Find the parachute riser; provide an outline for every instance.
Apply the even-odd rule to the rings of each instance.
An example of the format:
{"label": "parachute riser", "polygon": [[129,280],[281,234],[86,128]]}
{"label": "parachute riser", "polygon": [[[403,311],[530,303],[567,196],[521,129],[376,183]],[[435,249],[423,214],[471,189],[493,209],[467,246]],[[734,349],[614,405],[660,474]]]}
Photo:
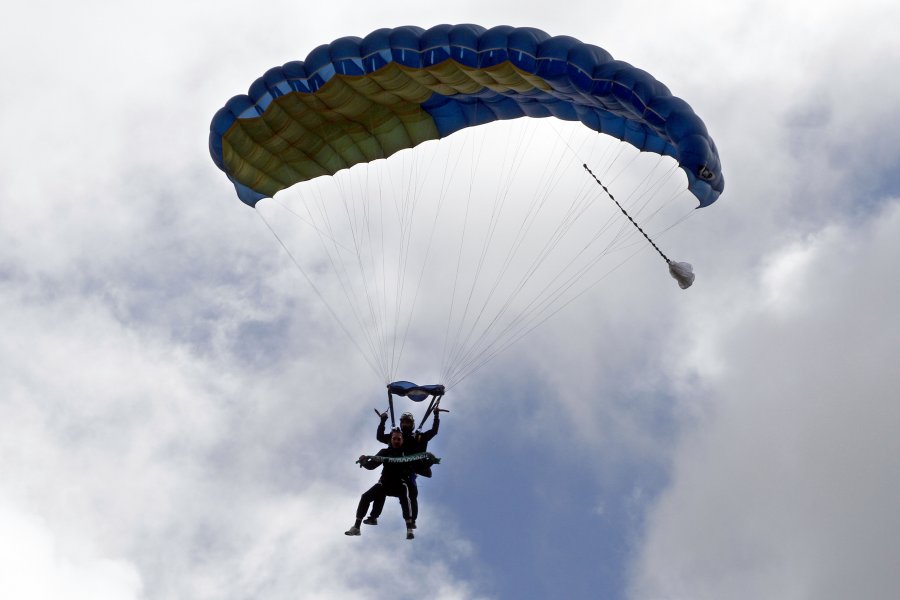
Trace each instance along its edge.
{"label": "parachute riser", "polygon": [[[421,430],[427,420],[432,413],[437,399],[439,396],[433,396],[427,409],[419,425],[415,430]],[[393,394],[388,390],[389,410],[392,430],[396,428],[395,411],[394,412]]]}
{"label": "parachute riser", "polygon": [[396,426],[394,408],[393,400],[393,396],[390,390],[387,391],[389,403],[389,410],[391,422],[391,429],[393,430]]}
{"label": "parachute riser", "polygon": [[[435,410],[435,406],[438,399],[442,397],[442,395],[433,396],[425,413],[418,427],[416,427],[416,431],[421,431],[428,419]],[[396,429],[395,413],[394,410],[393,397],[392,393],[388,390],[389,411],[391,422],[391,430]],[[437,409],[443,412],[449,412],[443,409]]]}
{"label": "parachute riser", "polygon": [[426,398],[421,396],[430,396],[429,404],[416,430],[420,432],[422,428],[432,413],[443,412],[448,412],[437,407],[438,403],[445,393],[445,389],[443,385],[418,386],[412,383],[403,381],[388,384],[387,389],[392,430],[396,428],[396,422],[393,398],[393,389],[398,389],[398,395],[405,396],[410,392],[418,388],[418,394],[415,396],[409,394],[409,398],[416,402],[420,402]]}
{"label": "parachute riser", "polygon": [[438,395],[436,396],[432,396],[431,400],[423,418],[418,428],[417,429],[421,430],[434,409],[436,403],[443,395]]}

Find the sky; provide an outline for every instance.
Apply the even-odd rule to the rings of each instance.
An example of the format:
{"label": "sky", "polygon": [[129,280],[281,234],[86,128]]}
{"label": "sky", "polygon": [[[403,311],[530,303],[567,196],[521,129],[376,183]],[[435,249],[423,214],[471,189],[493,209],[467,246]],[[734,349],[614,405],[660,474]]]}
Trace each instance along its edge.
{"label": "sky", "polygon": [[[450,6],[334,1],[322,7],[296,2],[59,2],[17,4],[0,23],[0,248],[0,597],[22,599],[161,600],[413,597],[492,599],[547,597],[624,599],[894,598],[900,588],[895,560],[900,553],[900,409],[893,358],[900,346],[900,179],[897,174],[900,44],[890,24],[900,21],[896,2],[558,2],[552,6],[457,1]],[[647,251],[451,391],[442,404],[449,410],[430,449],[443,458],[432,479],[420,483],[421,514],[415,540],[408,542],[391,501],[379,526],[347,539],[357,501],[376,476],[353,465],[357,455],[376,451],[374,409],[384,404],[384,388],[290,265],[271,235],[208,157],[208,126],[215,111],[270,67],[301,58],[320,43],[385,27],[465,22],[530,26],[588,41],[655,75],[701,114],[720,150],[727,185],[723,197],[665,236],[665,246],[699,272],[694,287],[681,292]]]}

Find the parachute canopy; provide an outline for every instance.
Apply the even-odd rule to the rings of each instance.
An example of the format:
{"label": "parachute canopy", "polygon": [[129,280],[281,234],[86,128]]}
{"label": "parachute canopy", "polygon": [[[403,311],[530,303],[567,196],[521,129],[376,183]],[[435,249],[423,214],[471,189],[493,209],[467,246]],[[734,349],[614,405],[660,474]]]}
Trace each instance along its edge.
{"label": "parachute canopy", "polygon": [[464,128],[495,121],[523,117],[550,117],[579,122],[594,130],[627,142],[640,150],[673,157],[687,176],[688,188],[703,207],[715,202],[725,186],[717,150],[702,121],[685,101],[672,95],[667,87],[642,70],[612,58],[604,49],[566,36],[551,36],[540,29],[499,26],[488,29],[475,25],[439,25],[426,30],[411,26],[376,30],[363,38],[344,37],[314,49],[304,61],[294,61],[269,70],[252,84],[247,95],[233,96],[212,119],[209,146],[213,160],[234,184],[239,197],[250,206],[294,184],[388,156],[428,140],[442,138]]}
{"label": "parachute canopy", "polygon": [[[379,29],[362,38],[348,36],[314,49],[305,59],[270,69],[252,84],[247,95],[233,96],[212,119],[209,146],[214,161],[269,228],[323,304],[393,395],[432,402],[651,245],[662,255],[683,288],[693,281],[689,265],[668,260],[645,232],[663,234],[720,197],[724,184],[718,152],[704,125],[689,106],[646,72],[611,57],[605,50],[570,37],[550,35],[537,29],[463,24]],[[403,377],[442,383],[423,387],[399,379]]]}

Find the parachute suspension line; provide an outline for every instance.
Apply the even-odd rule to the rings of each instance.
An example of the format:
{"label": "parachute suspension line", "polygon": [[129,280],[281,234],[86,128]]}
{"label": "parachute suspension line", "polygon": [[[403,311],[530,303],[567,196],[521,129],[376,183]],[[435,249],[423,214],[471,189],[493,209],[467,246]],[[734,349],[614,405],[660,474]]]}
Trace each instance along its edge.
{"label": "parachute suspension line", "polygon": [[[627,231],[648,235],[643,230],[618,220],[610,219],[596,228],[592,237],[565,266],[552,273],[553,279],[531,299],[524,308],[517,308],[512,319],[501,327],[499,322],[507,308],[501,309],[488,326],[460,359],[450,374],[442,379],[448,390],[478,370],[502,352],[586,293],[644,249],[644,241],[620,260],[611,265],[601,276],[587,283],[585,277],[603,258],[635,246],[621,244]],[[639,212],[645,211],[651,199],[666,199],[665,206],[682,192],[674,193],[667,200],[663,191],[678,168],[660,169],[666,159],[658,158],[656,164],[637,186],[634,193],[627,195]],[[559,241],[556,237],[564,235],[593,202],[587,179],[573,201],[557,230],[545,245],[544,250],[508,301],[512,302]],[[629,171],[627,167],[637,159],[632,158],[622,167],[625,144],[590,144],[588,154],[601,156],[589,160],[605,164],[605,172],[614,172],[614,179]],[[580,144],[574,144],[557,132],[559,138],[576,158],[581,158],[586,139]],[[620,224],[622,229],[610,240],[606,233]],[[549,178],[541,181],[538,190],[546,183],[549,189],[554,185]],[[628,216],[628,210],[616,200],[619,210]],[[491,333],[492,341],[486,343],[487,333]],[[554,163],[549,160],[543,164],[548,168]],[[606,242],[600,248],[597,243],[605,238]],[[690,211],[680,222],[697,211]],[[661,206],[650,217],[660,213]],[[628,221],[635,225],[633,218]]]}
{"label": "parachute suspension line", "polygon": [[[511,317],[511,321],[489,340],[488,335],[498,328],[500,322],[541,266],[552,253],[578,219],[591,204],[584,185],[581,193],[577,194],[555,230],[536,257],[532,257],[530,265],[502,306],[482,331],[475,342],[465,345],[468,349],[456,362],[456,368],[445,381],[445,385],[451,385],[472,373],[494,357],[499,350],[510,345],[504,341],[513,338],[509,343],[519,339],[515,329],[527,327],[528,322],[536,319],[535,312],[546,311],[548,303],[556,299],[552,296],[547,300],[548,291],[560,274],[538,291],[537,296],[530,301],[522,312]],[[528,212],[510,249],[497,281],[505,275],[513,255],[518,252],[524,240],[524,235],[537,220],[540,213],[549,202],[552,192],[565,175],[560,168],[565,155],[557,150],[549,154],[558,156],[556,161],[547,161]],[[570,269],[576,259],[572,259],[564,270]],[[559,136],[563,143],[569,145],[567,140]]]}
{"label": "parachute suspension line", "polygon": [[[387,380],[389,376],[387,362],[383,350],[383,345],[378,342],[383,328],[380,324],[377,315],[377,308],[372,296],[362,263],[362,252],[360,234],[355,225],[348,203],[348,199],[352,198],[353,189],[352,180],[345,186],[342,178],[332,180],[339,193],[340,200],[345,214],[354,250],[353,254],[362,285],[362,295],[354,290],[350,284],[353,279],[350,275],[351,262],[341,260],[336,264],[331,255],[329,257],[342,288],[346,300],[370,348],[375,361],[379,364],[382,376]],[[327,221],[331,227],[330,213],[325,206],[325,201],[320,201],[319,205],[323,220]],[[373,323],[374,332],[365,326],[365,320],[362,315],[363,308],[368,310],[369,320]],[[361,295],[366,299],[365,306],[358,300]]]}
{"label": "parachute suspension line", "polygon": [[608,189],[591,170],[585,162],[583,167],[603,190],[606,194],[616,205],[620,210],[666,262],[667,264],[671,264],[672,262],[659,248],[635,221],[615,198]]}
{"label": "parachute suspension line", "polygon": [[[520,166],[526,145],[521,143],[513,145],[511,141],[514,130],[510,129],[507,133],[507,142],[504,146],[505,150],[500,169],[490,217],[488,227],[477,263],[477,268],[466,304],[467,314],[471,306],[474,294],[484,273],[488,251],[492,246],[498,226],[501,222],[503,212],[510,195],[511,185]],[[457,353],[469,344],[472,333],[477,327],[499,281],[495,281],[488,295],[481,304],[480,308],[476,307],[476,317],[472,321],[467,334],[461,344],[457,344]],[[510,156],[509,148],[516,148],[520,151]]]}
{"label": "parachute suspension line", "polygon": [[374,372],[379,375],[378,370],[351,334],[343,322],[334,311],[312,279],[303,268],[284,242],[272,226],[268,222],[259,210],[255,211],[266,226],[279,243],[295,266],[303,276],[347,337]]}
{"label": "parachute suspension line", "polygon": [[[379,223],[383,218],[383,213],[380,209],[382,203],[373,203],[369,191],[372,187],[371,176],[371,171],[369,163],[364,163],[365,177],[359,193],[360,203],[363,207],[365,234],[368,262],[366,267],[360,269],[360,277],[365,278],[368,274],[371,279],[371,286],[374,291],[373,328],[380,339],[383,339],[387,321],[387,317],[385,313],[385,270],[382,260],[381,271],[377,267],[374,249],[379,242],[381,247],[383,256],[384,239],[382,226],[375,227],[375,231],[382,231],[381,236],[376,241],[376,235],[373,231],[373,222],[376,217],[374,207],[379,209],[377,216]],[[391,369],[385,365],[385,384],[389,383],[391,379]],[[385,355],[382,344],[381,353]]]}
{"label": "parachute suspension line", "polygon": [[[487,364],[497,356],[516,343],[535,329],[539,327],[586,293],[624,264],[641,250],[637,250],[630,256],[614,267],[609,271],[542,317],[540,312],[532,312],[532,315],[537,315],[524,325],[513,335],[505,340],[502,344],[498,343],[493,344],[470,364],[465,366],[445,388],[449,390]],[[568,285],[554,298],[547,302],[548,306],[576,283],[577,279],[573,277]]]}
{"label": "parachute suspension line", "polygon": [[[485,342],[486,337],[496,326],[545,261],[554,251],[575,223],[593,203],[587,192],[587,183],[576,196],[563,220],[543,248],[504,305],[483,331],[475,343],[468,345],[469,349],[458,363],[460,371],[475,370],[494,356],[498,347],[506,348],[504,338],[516,341],[520,336],[515,331],[530,330],[529,324],[537,319],[545,312],[589,269],[605,254],[606,250],[562,284],[551,290],[554,285],[598,239],[610,223],[603,227],[585,247],[547,284],[536,295],[494,338],[489,344]],[[563,178],[561,173],[555,181],[545,176],[548,191],[535,195],[535,202],[541,200],[541,207],[536,211],[532,210],[533,222],[547,201],[553,188]],[[519,239],[510,250],[510,255],[516,252],[523,239]],[[572,146],[563,136],[558,135],[559,139],[574,153]],[[555,174],[560,171],[559,166],[563,159],[563,154],[557,153],[558,158]],[[552,161],[547,161],[544,167],[550,167]],[[452,383],[452,376],[444,384]],[[607,145],[607,155],[611,147]]]}
{"label": "parachute suspension line", "polygon": [[393,366],[396,359],[397,335],[397,324],[400,319],[403,304],[405,277],[410,232],[408,225],[408,212],[411,201],[411,196],[414,192],[410,183],[413,179],[414,166],[409,166],[410,158],[409,153],[404,152],[399,155],[401,166],[399,191],[395,188],[392,173],[388,170],[388,177],[391,182],[390,193],[396,221],[399,231],[397,242],[397,253],[395,257],[397,275],[394,281],[393,298],[393,303],[388,303],[387,310],[392,313],[389,317],[390,323],[390,343],[385,339],[386,349],[390,357],[390,362]]}
{"label": "parachute suspension line", "polygon": [[[600,167],[600,171],[606,174],[610,173],[622,157],[626,147],[624,143],[600,145],[605,148],[596,162]],[[627,240],[629,236],[624,236],[626,231],[634,231],[627,228],[627,225],[623,225],[622,230],[607,243],[604,253],[613,251],[614,248],[622,248],[620,241]],[[557,128],[553,127],[554,132],[564,141],[575,159],[585,164],[591,162],[590,157],[583,157],[581,151],[576,151],[560,133]],[[618,173],[611,175],[613,181],[628,171],[629,166],[638,158],[636,153],[625,165],[618,168]],[[589,246],[614,225],[612,221],[608,221],[597,233]],[[582,142],[582,146],[587,143],[587,138]],[[592,148],[592,153],[594,148],[599,146],[595,144]]]}
{"label": "parachute suspension line", "polygon": [[[369,316],[375,330],[375,337],[373,344],[377,360],[382,366],[384,376],[386,380],[390,378],[390,370],[389,361],[382,344],[377,344],[377,339],[384,337],[384,323],[379,318],[378,312],[377,289],[372,289],[375,282],[366,277],[367,270],[363,262],[364,251],[367,246],[363,233],[368,230],[368,210],[364,204],[361,211],[357,209],[357,205],[353,200],[355,191],[353,185],[355,179],[351,178],[346,188],[338,182],[341,201],[354,248],[355,263],[359,273]],[[363,199],[367,196],[364,192],[358,192]],[[348,298],[348,302],[355,303],[354,298]],[[361,329],[366,329],[361,322]]]}
{"label": "parachute suspension line", "polygon": [[[383,323],[388,323],[388,305],[387,301],[388,289],[388,276],[385,231],[385,218],[384,175],[382,171],[376,169],[377,202],[375,205],[378,212],[378,220],[377,229],[379,233],[378,240],[378,246],[380,250],[377,255],[380,259],[380,270],[373,268],[373,274],[380,274],[380,284],[379,288],[381,293],[380,314]],[[392,379],[390,373],[386,371],[386,386]],[[376,253],[372,251],[372,261],[374,266]],[[366,163],[367,175],[371,167],[370,163]],[[366,193],[364,198],[371,198],[370,194]]]}
{"label": "parachute suspension line", "polygon": [[[640,154],[635,152],[629,160],[619,167],[618,172],[610,177],[608,182],[610,186],[624,173],[629,171],[629,167],[633,164]],[[621,158],[625,148],[624,144],[620,146],[615,158],[606,171],[607,173],[612,170],[612,166]]]}
{"label": "parachute suspension line", "polygon": [[[392,351],[396,346],[396,327],[392,325],[397,317],[390,314],[390,307],[397,308],[396,288],[394,292],[393,302],[389,302],[389,282],[387,262],[390,258],[386,252],[385,231],[385,192],[391,197],[396,211],[397,197],[390,171],[388,171],[388,186],[381,171],[377,170],[377,203],[371,201],[373,195],[369,193],[369,179],[370,165],[366,162],[366,185],[360,196],[360,202],[367,206],[366,214],[370,217],[367,223],[369,254],[371,258],[372,270],[371,269],[372,286],[376,291],[377,301],[372,313],[377,316],[373,322],[373,328],[377,337],[378,351],[383,358],[385,373],[385,383],[392,381],[393,369]],[[373,204],[377,208],[379,236],[376,241],[371,233],[372,221],[371,216],[374,211],[370,208]],[[375,265],[376,245],[380,250],[380,265]],[[367,278],[367,270],[361,269],[360,278]]]}
{"label": "parachute suspension line", "polygon": [[[636,213],[633,206],[629,208],[632,214],[641,214],[645,207],[649,205],[652,200],[658,197],[666,185],[678,172],[678,164],[673,162],[669,168],[664,170],[651,182],[651,178],[655,173],[660,171],[660,166],[665,162],[665,156],[658,155],[655,168],[649,169],[633,193],[628,196],[632,206],[644,199]],[[593,161],[589,157],[583,157],[580,148],[576,150],[551,122],[551,128],[566,145],[575,158],[584,158],[580,161],[584,164],[595,162],[601,166],[600,171],[609,174],[625,150],[625,144],[607,144],[599,159]],[[644,219],[645,225],[679,196],[685,193],[685,188],[671,193],[668,198],[658,203],[656,209]],[[607,183],[611,185],[620,176],[627,172],[631,164],[643,153],[634,155]],[[654,234],[659,235],[672,229],[697,211],[691,210],[675,222]],[[611,251],[614,246],[623,249],[627,247],[617,241],[628,239],[618,236],[609,243],[607,250]],[[638,226],[637,230],[646,237],[648,237]],[[581,146],[587,145],[587,137],[582,142]],[[591,176],[597,179],[592,171]],[[616,266],[616,270],[624,262]],[[596,148],[597,144],[591,147]]]}
{"label": "parachute suspension line", "polygon": [[327,237],[330,243],[346,252],[352,252],[352,250],[346,246],[342,244],[329,233],[324,231],[315,224],[315,222],[303,216],[294,210],[288,205],[277,198],[272,198],[272,200],[280,206],[284,210],[289,213],[298,220],[310,227],[319,235]]}
{"label": "parachute suspension line", "polygon": [[[444,172],[439,193],[437,205],[432,222],[427,244],[421,266],[415,286],[415,291],[412,302],[408,311],[401,344],[396,363],[392,367],[396,369],[401,359],[417,302],[421,286],[430,257],[440,215],[443,209],[449,188],[450,173],[449,161],[444,161]],[[431,163],[433,164],[437,153],[432,154]],[[459,160],[454,165],[454,173]],[[392,380],[396,371],[392,370]],[[417,195],[422,196],[421,188]],[[425,171],[430,172],[431,166]],[[424,186],[424,180],[419,187]]]}
{"label": "parachute suspension line", "polygon": [[[456,331],[449,360],[450,364],[454,364],[458,352],[465,342],[460,343],[463,325],[468,320],[475,292],[482,275],[488,250],[499,220],[499,216],[502,211],[502,198],[499,192],[503,184],[498,180],[498,190],[494,195],[494,200],[486,232],[482,242],[481,250],[477,260],[474,275],[471,281],[462,314],[460,318],[460,326]],[[479,164],[481,160],[473,162],[471,181],[475,179],[475,165]],[[502,164],[505,166],[509,154],[505,151]],[[509,143],[504,147],[509,149]],[[501,166],[501,175],[504,170]],[[479,319],[474,319],[475,324]]]}
{"label": "parachute suspension line", "polygon": [[[582,274],[590,269],[603,255],[601,254],[598,258],[582,268],[549,294],[546,287],[539,295],[530,301],[528,305],[519,316],[515,317],[494,339],[466,362],[459,367],[458,374],[451,384],[461,380],[477,370],[542,323],[556,313],[559,309],[555,310],[544,318],[539,317],[576,284]],[[562,305],[560,309],[587,291],[596,284],[591,284]]]}
{"label": "parachute suspension line", "polygon": [[[524,236],[539,211],[534,209],[540,199],[540,194],[535,194],[527,214],[523,217],[503,264],[493,281],[486,298],[482,300],[481,307],[477,312],[477,318],[471,320],[463,342],[457,334],[454,346],[455,350],[449,355],[450,359],[444,361],[442,371],[442,381],[451,383],[460,364],[467,362],[468,356],[476,349],[504,311],[499,315],[495,315],[472,344],[471,339],[484,315],[489,303],[494,296],[512,261],[513,256],[523,240]],[[519,148],[520,154],[510,157],[508,152],[504,155],[499,187],[496,195],[491,225],[479,265],[483,264],[485,251],[494,236],[497,219],[512,190],[511,182],[516,178],[518,172],[535,136],[535,129],[526,129],[519,144],[506,143],[505,148]],[[472,288],[466,308],[466,313],[471,308],[470,304],[477,280],[472,281]],[[549,163],[545,163],[545,171],[549,167]]]}
{"label": "parachute suspension line", "polygon": [[[342,253],[336,249],[333,254],[331,251],[332,247],[338,245],[334,242],[338,239],[334,234],[334,229],[331,223],[326,219],[321,219],[322,226],[314,229],[318,235],[319,242],[323,250],[331,263],[332,268],[338,277],[339,282],[343,288],[348,282],[342,277],[342,273],[338,268],[344,261]],[[307,214],[310,220],[315,222],[312,208],[322,203],[319,191],[317,187],[309,187],[312,198],[309,202],[305,202]],[[357,322],[360,322],[359,315],[353,315]],[[364,340],[368,344],[371,350],[371,340]],[[348,249],[348,254],[353,254],[353,249]],[[344,294],[349,297],[349,294],[345,289]],[[342,249],[347,247],[341,245]],[[296,214],[292,210],[291,214]]]}
{"label": "parachute suspension line", "polygon": [[[628,171],[629,166],[637,159],[637,154],[633,155],[631,159],[625,164],[618,167],[618,172],[612,175],[613,169],[622,158],[625,148],[625,143],[617,145],[617,150],[612,157],[607,156],[609,162],[602,170],[605,179],[609,176],[610,182],[615,181],[619,176]],[[607,251],[612,251],[613,248],[625,248],[627,243],[631,238],[635,230],[623,222],[618,232],[610,241],[607,246]],[[629,200],[633,205],[634,201],[634,194],[629,194]],[[587,165],[587,160],[582,162]]]}
{"label": "parachute suspension line", "polygon": [[452,381],[444,385],[448,390],[477,371],[511,346],[547,321],[590,290],[636,255],[642,248],[636,250],[600,277],[584,287],[562,303],[551,309],[580,279],[586,273],[606,255],[606,250],[580,269],[539,302],[535,298],[529,306],[539,305],[526,311],[512,323],[489,345],[477,356],[473,357],[468,364],[462,365]]}
{"label": "parachute suspension line", "polygon": [[[630,205],[626,208],[636,220],[639,216],[645,227],[666,207],[685,190],[672,193],[665,199],[659,199],[664,189],[678,171],[678,166],[674,161],[668,169],[662,168],[666,158],[658,155],[655,166],[647,170],[646,174],[636,186],[633,192],[629,196]],[[647,208],[651,206],[651,201],[656,208],[649,214],[644,214]],[[607,184],[611,186],[613,182],[608,180]],[[676,224],[684,220],[683,216]],[[693,209],[686,214],[693,214]]]}
{"label": "parachute suspension line", "polygon": [[[349,272],[349,262],[343,259],[340,253],[332,253],[324,239],[320,237],[322,248],[326,255],[343,293],[346,302],[360,330],[372,357],[379,366],[378,373],[387,380],[388,374],[384,354],[377,340],[377,336],[365,326],[365,321],[360,311],[361,307],[358,299],[360,294],[355,291],[351,283],[352,279]],[[307,203],[307,210],[311,219],[313,206],[317,208],[320,218],[329,231],[333,231],[334,226],[330,217],[330,212],[326,206],[332,204],[321,196],[321,189],[317,186],[310,186],[316,191],[314,204]],[[343,198],[347,195],[341,179],[335,179],[331,181]],[[369,302],[371,319],[371,299],[367,291],[365,294]],[[359,245],[355,240],[357,259],[358,263]],[[373,318],[373,325],[378,328],[378,320]]]}
{"label": "parachute suspension line", "polygon": [[[596,231],[592,238],[522,309],[518,309],[512,320],[493,334],[493,341],[487,343],[485,339],[492,329],[497,329],[500,321],[509,306],[576,221],[593,203],[585,183],[555,232],[505,305],[457,363],[457,367],[452,374],[443,380],[446,386],[452,386],[476,371],[499,354],[588,291],[640,252],[643,245],[619,262],[601,277],[585,286],[583,277],[615,248],[626,249],[618,241],[629,228],[624,224],[622,230],[585,264],[575,268],[577,263],[582,262],[586,252],[595,247],[607,230],[615,225],[615,221],[609,220]],[[659,174],[660,158],[656,168],[645,176],[632,198],[646,206],[650,199],[659,195],[665,182],[677,168],[677,164],[667,173]],[[592,153],[595,148],[603,148],[599,162],[606,163],[606,170],[610,172],[623,156],[624,145],[595,144],[590,146]],[[576,150],[569,141],[557,132],[559,138],[577,158],[582,149]],[[617,171],[616,177],[628,171],[628,166],[634,162],[633,158]],[[548,185],[552,188],[552,182],[547,179]],[[585,138],[581,146],[588,144]]]}
{"label": "parachute suspension line", "polygon": [[[640,248],[626,258],[607,273],[559,305],[560,300],[615,246],[616,240],[611,241],[598,255],[573,273],[570,272],[578,259],[600,239],[605,231],[614,224],[609,220],[593,237],[526,306],[524,310],[500,331],[491,343],[483,345],[482,341],[488,331],[483,331],[477,342],[473,344],[453,375],[444,381],[448,388],[478,370],[498,354],[553,316],[560,310],[582,295],[639,252]],[[493,327],[541,264],[555,247],[577,218],[583,214],[592,201],[587,193],[586,183],[582,190],[582,204],[573,201],[566,218],[558,227],[552,239],[547,243],[541,255],[535,262],[505,306],[489,325],[488,330]],[[600,145],[606,148],[601,159],[608,164],[607,170],[611,170],[622,154],[622,146]],[[558,136],[573,155],[581,154],[557,131]],[[643,195],[650,191],[653,196],[658,190],[644,190]],[[619,152],[613,152],[617,146]],[[571,274],[564,278],[565,273]],[[567,223],[566,219],[573,220]]]}
{"label": "parachute suspension line", "polygon": [[[419,277],[413,284],[413,298],[406,311],[404,303],[407,296],[406,289],[406,274],[410,266],[410,247],[414,230],[415,216],[422,193],[421,188],[424,182],[419,173],[422,169],[418,153],[404,153],[404,178],[402,202],[397,210],[401,233],[398,254],[398,267],[399,275],[397,279],[396,300],[394,307],[394,318],[392,322],[391,369],[391,379],[393,379],[402,356],[408,334],[410,324],[419,293],[423,270],[419,271]],[[403,324],[403,314],[407,316]]]}
{"label": "parachute suspension line", "polygon": [[[491,350],[499,344],[502,345],[504,337],[511,335],[515,328],[528,318],[535,305],[551,286],[553,281],[543,287],[519,314],[512,317],[510,322],[496,334],[491,342],[488,335],[492,333],[539,269],[550,256],[588,206],[586,199],[578,200],[586,194],[577,195],[564,215],[562,221],[534,258],[499,310],[492,318],[474,342],[464,344],[468,349],[457,361],[458,371],[465,371],[474,363],[476,368],[485,362],[483,357],[487,355],[492,356]],[[549,201],[552,191],[559,183],[563,176],[560,167],[564,154],[555,151],[558,160],[547,162],[535,195],[528,212],[510,249],[494,287],[491,291],[492,296],[500,281],[505,275],[514,255],[519,251],[527,233]],[[538,305],[538,310],[545,308]]]}
{"label": "parachute suspension line", "polygon": [[[391,338],[390,329],[390,320],[387,312],[387,290],[386,271],[383,260],[379,271],[375,262],[375,247],[380,246],[383,254],[384,245],[383,226],[375,227],[382,232],[377,240],[373,234],[374,206],[379,209],[377,215],[379,222],[383,223],[384,217],[380,202],[372,203],[370,172],[370,165],[365,163],[364,167],[365,174],[364,181],[354,179],[359,185],[357,204],[361,207],[362,214],[359,232],[365,232],[365,245],[360,247],[361,256],[358,262],[359,276],[365,283],[367,299],[370,303],[370,313],[372,320],[372,327],[381,360],[384,365],[385,383],[392,381],[391,346],[387,341]],[[382,193],[381,186],[379,185],[379,201]],[[363,264],[365,258],[369,259]],[[353,224],[348,221],[348,226]]]}
{"label": "parachute suspension line", "polygon": [[[468,233],[475,178],[484,144],[475,144],[473,139],[472,148],[472,161],[466,197],[466,202],[459,245],[456,255],[456,264],[447,319],[447,324],[445,332],[440,371],[440,381],[446,381],[450,357],[455,350],[459,335],[458,328],[454,337],[455,341],[451,343],[451,329],[454,322],[454,311],[456,304],[457,293],[460,283],[461,268],[463,256],[463,250]],[[461,328],[463,317],[458,317]],[[459,151],[458,156],[462,157],[463,151]],[[478,133],[483,134],[480,130]]]}
{"label": "parachute suspension line", "polygon": [[658,236],[666,233],[675,227],[680,226],[683,222],[692,217],[696,214],[697,210],[692,210],[691,212],[687,213],[681,217],[676,221],[670,225],[659,231],[654,234]]}
{"label": "parachute suspension line", "polygon": [[[645,230],[679,194],[674,192],[666,198],[660,199],[665,187],[677,172],[678,168],[677,164],[673,164],[670,168],[664,170],[660,169],[663,159],[659,157],[655,168],[649,172],[637,187],[632,195],[632,201],[628,211],[637,221],[639,217]],[[651,237],[657,237],[682,222],[695,211],[691,210],[670,225],[651,234]],[[643,240],[637,239],[634,244],[643,246]],[[650,179],[656,171],[662,171],[657,177]],[[648,214],[647,211],[651,206],[656,206]],[[632,227],[633,236],[637,238],[637,234]],[[625,243],[620,248],[626,248]]]}
{"label": "parachute suspension line", "polygon": [[[478,162],[474,160],[478,148],[484,147],[482,144],[472,143],[472,154],[473,158],[466,194],[466,201],[458,250],[456,252],[456,262],[453,281],[451,288],[448,311],[442,349],[439,376],[440,381],[445,381],[449,354],[452,346],[450,340],[456,302],[457,291],[459,284],[464,245],[468,232],[469,219],[476,169]],[[457,163],[465,152],[465,142],[457,154]]]}
{"label": "parachute suspension line", "polygon": [[[664,171],[654,178],[653,176],[659,169],[663,159],[659,157],[655,168],[649,170],[636,187],[635,191],[632,195],[634,204],[639,206],[636,213],[633,209],[632,211],[636,216],[640,216],[643,212],[657,196],[661,193],[663,185],[674,173],[677,168],[677,164]],[[673,195],[666,201],[659,203],[655,210],[643,218],[645,225],[651,221],[675,196]]]}
{"label": "parachute suspension line", "polygon": [[[503,148],[518,148],[521,152],[511,157],[508,152],[504,155],[488,233],[485,238],[476,276],[473,280],[466,306],[466,312],[460,320],[460,328],[454,342],[453,350],[444,364],[442,381],[452,380],[455,371],[459,364],[466,361],[466,357],[491,328],[490,322],[487,328],[482,330],[475,343],[470,342],[485,314],[487,309],[506,273],[517,245],[521,243],[522,233],[529,226],[529,216],[535,214],[533,203],[528,214],[523,218],[503,266],[495,276],[486,296],[479,304],[479,308],[472,309],[473,294],[479,286],[478,281],[484,277],[482,267],[485,263],[486,253],[496,235],[496,230],[506,203],[510,196],[512,188],[511,183],[515,180],[535,136],[535,129],[526,128],[517,144],[507,143]],[[462,326],[468,322],[466,334],[462,336]],[[471,312],[477,316],[471,319],[466,315]],[[511,129],[507,140],[513,136]]]}
{"label": "parachute suspension line", "polygon": [[[507,347],[549,319],[599,283],[630,260],[643,249],[642,245],[600,277],[589,284],[584,288],[537,322],[533,324],[496,352],[501,352]],[[566,292],[606,254],[611,251],[615,241],[611,241],[607,246],[603,253],[599,255],[588,264],[583,267],[562,286],[558,289],[553,298],[547,300],[547,306],[551,305]],[[675,165],[659,176],[651,186],[651,190],[645,190],[642,194],[658,195],[662,188],[663,180],[670,180],[673,174],[677,172],[677,165]],[[667,231],[685,220],[696,212],[692,210],[673,224],[662,231]],[[678,194],[683,192],[672,194],[666,202],[671,202]],[[657,168],[662,162],[662,156],[657,162]],[[593,241],[582,250],[586,250]],[[594,241],[600,236],[598,232]],[[643,179],[648,180],[650,174]],[[661,209],[657,209],[654,213],[655,214]]]}
{"label": "parachute suspension line", "polygon": [[[485,258],[493,240],[505,205],[509,198],[512,188],[511,184],[521,167],[524,157],[534,138],[534,129],[532,129],[528,142],[516,144],[508,143],[503,147],[508,149],[514,147],[519,150],[510,159],[509,152],[505,152],[500,172],[501,176],[495,196],[495,201],[488,230],[479,260],[475,278],[473,280],[462,321],[466,320],[477,285],[482,273],[485,262]],[[476,316],[472,321],[464,338],[461,343],[457,335],[454,346],[454,351],[451,355],[450,364],[458,364],[472,348],[470,341],[482,319],[511,261],[512,248],[504,265],[496,276],[486,296],[480,304]],[[479,339],[486,335],[484,329]],[[512,138],[512,129],[507,136]],[[527,222],[528,214],[523,221]],[[520,235],[523,228],[520,224]]]}

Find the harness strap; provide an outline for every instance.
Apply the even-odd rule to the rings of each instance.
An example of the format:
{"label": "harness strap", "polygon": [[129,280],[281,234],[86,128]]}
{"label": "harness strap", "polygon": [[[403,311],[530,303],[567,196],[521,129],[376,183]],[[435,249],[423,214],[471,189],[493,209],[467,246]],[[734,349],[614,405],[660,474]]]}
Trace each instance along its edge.
{"label": "harness strap", "polygon": [[396,427],[393,400],[393,396],[389,388],[387,392],[388,393],[389,407],[390,416],[391,422],[391,428],[392,430]]}

